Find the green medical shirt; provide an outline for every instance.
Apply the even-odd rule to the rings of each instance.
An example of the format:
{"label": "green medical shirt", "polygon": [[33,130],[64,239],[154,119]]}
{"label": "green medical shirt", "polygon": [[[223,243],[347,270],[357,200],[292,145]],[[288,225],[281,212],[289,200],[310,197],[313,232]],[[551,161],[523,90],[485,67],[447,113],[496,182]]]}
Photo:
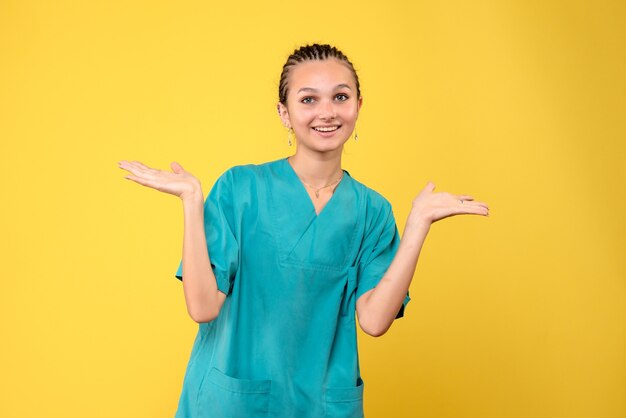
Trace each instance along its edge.
{"label": "green medical shirt", "polygon": [[[206,199],[204,211],[208,252],[219,290],[227,295],[218,317],[210,322],[200,324],[185,375],[176,418],[323,417],[363,417],[363,383],[359,369],[355,312],[356,301],[362,294],[375,287],[390,265],[399,244],[399,236],[390,203],[379,194],[355,180],[346,172],[331,198],[318,216],[304,186],[285,158],[270,163],[232,167],[219,178]],[[397,316],[401,318],[410,299],[408,293]],[[182,279],[182,259],[175,277]]]}

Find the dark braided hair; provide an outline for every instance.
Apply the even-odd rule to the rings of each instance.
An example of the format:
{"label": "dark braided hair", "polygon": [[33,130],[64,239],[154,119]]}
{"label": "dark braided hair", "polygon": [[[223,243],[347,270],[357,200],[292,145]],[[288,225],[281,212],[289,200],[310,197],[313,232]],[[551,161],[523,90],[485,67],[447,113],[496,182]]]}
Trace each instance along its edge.
{"label": "dark braided hair", "polygon": [[357,97],[360,98],[360,87],[358,77],[352,64],[342,52],[333,46],[326,44],[313,44],[300,47],[291,54],[284,65],[282,71],[279,86],[279,100],[283,105],[287,104],[288,87],[287,80],[291,68],[302,62],[317,60],[324,60],[334,58],[343,63],[352,73],[355,80],[357,91]]}

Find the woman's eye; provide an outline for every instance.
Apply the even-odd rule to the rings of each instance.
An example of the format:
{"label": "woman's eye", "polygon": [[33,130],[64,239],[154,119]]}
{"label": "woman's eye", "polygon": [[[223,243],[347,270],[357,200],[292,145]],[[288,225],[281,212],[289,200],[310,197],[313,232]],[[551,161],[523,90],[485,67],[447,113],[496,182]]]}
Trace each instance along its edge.
{"label": "woman's eye", "polygon": [[348,100],[348,96],[345,94],[339,94],[335,97],[340,101],[344,101]]}
{"label": "woman's eye", "polygon": [[313,102],[313,98],[309,97],[306,97],[301,100],[302,103],[308,104]]}

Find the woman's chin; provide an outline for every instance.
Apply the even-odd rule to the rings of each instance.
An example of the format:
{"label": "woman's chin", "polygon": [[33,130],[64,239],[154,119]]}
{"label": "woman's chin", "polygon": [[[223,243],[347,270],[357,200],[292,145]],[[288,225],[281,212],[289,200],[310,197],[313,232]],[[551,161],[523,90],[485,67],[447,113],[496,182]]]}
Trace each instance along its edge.
{"label": "woman's chin", "polygon": [[310,150],[314,152],[323,153],[330,153],[334,151],[341,151],[346,141],[347,140],[334,139],[336,140],[330,140],[326,139],[328,140],[320,141],[321,140],[316,141],[312,144],[306,144],[300,143],[299,145]]}

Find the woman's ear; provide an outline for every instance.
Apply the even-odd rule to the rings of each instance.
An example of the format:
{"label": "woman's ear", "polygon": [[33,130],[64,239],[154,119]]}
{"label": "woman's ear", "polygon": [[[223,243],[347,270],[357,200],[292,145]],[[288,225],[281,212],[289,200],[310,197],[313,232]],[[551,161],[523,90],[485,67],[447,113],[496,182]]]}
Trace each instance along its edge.
{"label": "woman's ear", "polygon": [[290,128],[291,127],[288,110],[286,106],[282,103],[280,101],[277,105],[277,110],[282,123],[286,128]]}
{"label": "woman's ear", "polygon": [[360,110],[362,106],[363,102],[363,96],[360,96],[358,100],[357,107],[357,115]]}

